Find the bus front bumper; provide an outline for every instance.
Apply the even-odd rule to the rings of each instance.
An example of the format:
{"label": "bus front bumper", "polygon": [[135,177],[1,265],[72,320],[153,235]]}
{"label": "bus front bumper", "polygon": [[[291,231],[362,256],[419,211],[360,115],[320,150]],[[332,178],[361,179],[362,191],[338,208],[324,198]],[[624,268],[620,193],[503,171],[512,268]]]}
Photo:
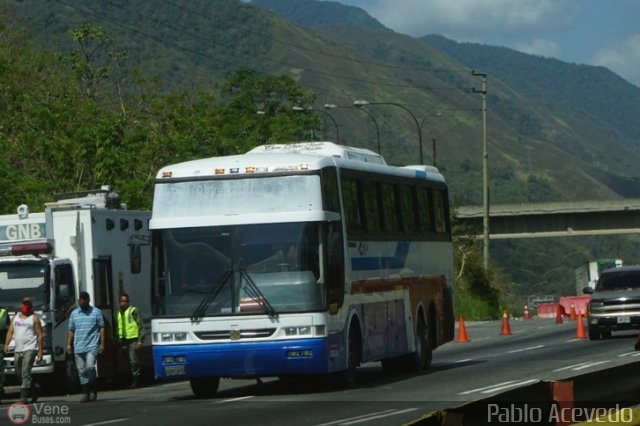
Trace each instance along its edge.
{"label": "bus front bumper", "polygon": [[157,380],[177,380],[196,377],[258,377],[303,374],[319,374],[328,372],[327,339],[302,339],[261,342],[235,342],[196,344],[153,345],[154,373]]}

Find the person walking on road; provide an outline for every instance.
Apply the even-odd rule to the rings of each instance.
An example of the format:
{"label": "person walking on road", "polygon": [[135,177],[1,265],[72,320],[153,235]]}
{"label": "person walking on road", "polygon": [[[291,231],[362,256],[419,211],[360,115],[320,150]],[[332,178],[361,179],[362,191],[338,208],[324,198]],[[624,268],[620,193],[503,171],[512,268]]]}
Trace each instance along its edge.
{"label": "person walking on road", "polygon": [[119,297],[120,308],[116,313],[116,322],[118,333],[119,342],[122,349],[127,351],[132,377],[130,388],[137,388],[139,385],[141,371],[139,363],[139,352],[143,345],[144,339],[144,330],[142,317],[136,307],[130,306],[128,294],[124,293]]}
{"label": "person walking on road", "polygon": [[4,344],[9,327],[9,317],[8,313],[6,309],[0,308],[0,342],[3,346],[2,350],[0,350],[0,403],[4,396]]}
{"label": "person walking on road", "polygon": [[30,396],[33,404],[37,401],[39,394],[38,389],[32,378],[32,369],[35,362],[41,362],[43,358],[43,336],[40,318],[34,314],[33,304],[30,298],[24,298],[21,303],[20,312],[15,315],[10,325],[5,339],[4,348],[4,353],[8,352],[12,338],[15,346],[14,351],[14,361],[15,371],[17,379],[20,384],[20,398],[22,403],[27,403]]}
{"label": "person walking on road", "polygon": [[80,402],[91,402],[97,400],[97,378],[96,363],[97,355],[105,350],[105,323],[101,310],[96,307],[90,305],[90,296],[86,291],[82,291],[79,296],[78,303],[79,307],[70,314],[67,338],[67,354],[74,354],[79,380],[83,390],[83,396]]}

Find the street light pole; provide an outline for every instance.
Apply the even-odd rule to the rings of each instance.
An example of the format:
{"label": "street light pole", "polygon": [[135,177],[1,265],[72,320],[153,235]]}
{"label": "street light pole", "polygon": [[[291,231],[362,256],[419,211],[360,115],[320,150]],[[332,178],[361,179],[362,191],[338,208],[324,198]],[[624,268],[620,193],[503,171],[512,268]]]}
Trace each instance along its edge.
{"label": "street light pole", "polygon": [[[422,118],[420,122],[420,126],[423,130],[424,128],[424,123],[427,118],[434,117],[438,117],[442,116],[442,112],[435,112],[437,113],[430,114]],[[433,165],[435,168],[436,164],[436,138],[432,136],[432,151]]]}
{"label": "street light pole", "polygon": [[340,145],[339,128],[338,123],[332,115],[326,111],[318,109],[310,108],[306,108],[306,109],[300,106],[293,106],[292,108],[294,111],[305,112],[309,111],[322,113],[328,116],[333,123],[335,127],[336,131],[336,143]]}
{"label": "street light pole", "polygon": [[376,130],[377,144],[377,151],[380,156],[381,154],[381,144],[379,127],[377,121],[372,113],[365,109],[361,107],[357,108],[357,109],[365,113],[371,118],[374,123],[374,125]]}
{"label": "street light pole", "polygon": [[[380,134],[379,127],[377,121],[374,116],[370,112],[366,110],[361,107],[357,108],[355,108],[365,113],[370,117],[374,124],[376,132],[377,140],[377,146],[378,154],[381,155],[381,147]],[[333,109],[342,108],[336,104],[325,104],[324,107],[326,109]]]}
{"label": "street light pole", "polygon": [[471,89],[473,93],[479,93],[482,95],[483,131],[483,205],[484,209],[483,222],[483,264],[485,271],[488,270],[489,264],[489,195],[488,172],[488,160],[487,137],[487,73],[478,73],[472,70],[472,75],[475,76],[480,77],[482,81],[482,90]]}
{"label": "street light pole", "polygon": [[416,125],[418,133],[419,143],[419,161],[421,165],[424,164],[423,157],[423,148],[422,133],[420,125],[416,117],[408,108],[403,105],[398,103],[388,102],[371,102],[364,100],[357,100],[353,102],[354,107],[361,108],[367,105],[392,105],[400,108],[404,110],[409,113]]}

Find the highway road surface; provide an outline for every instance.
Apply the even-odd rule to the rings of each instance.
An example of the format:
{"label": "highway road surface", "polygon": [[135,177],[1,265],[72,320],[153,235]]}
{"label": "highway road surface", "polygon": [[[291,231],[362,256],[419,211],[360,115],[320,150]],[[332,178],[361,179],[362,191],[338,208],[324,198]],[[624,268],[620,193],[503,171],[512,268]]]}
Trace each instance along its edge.
{"label": "highway road surface", "polygon": [[[55,395],[42,397],[37,404],[29,406],[29,424],[57,421],[61,424],[90,425],[134,424],[139,425],[244,425],[259,424],[263,426],[338,425],[361,425],[365,426],[402,425],[433,411],[484,398],[543,380],[558,380],[589,372],[640,361],[640,353],[633,350],[636,332],[615,333],[611,339],[593,342],[586,339],[576,339],[576,322],[566,321],[558,325],[552,320],[533,319],[528,321],[510,321],[511,335],[500,335],[501,321],[466,323],[468,343],[451,342],[435,350],[432,369],[422,374],[385,374],[379,363],[363,365],[359,370],[359,385],[350,389],[338,389],[320,380],[306,380],[296,383],[284,383],[275,378],[262,380],[222,380],[219,393],[212,399],[194,399],[187,382],[155,384],[137,389],[102,389],[96,403],[77,403],[81,395]],[[15,409],[11,404],[18,396],[15,388],[0,408],[3,412]]]}

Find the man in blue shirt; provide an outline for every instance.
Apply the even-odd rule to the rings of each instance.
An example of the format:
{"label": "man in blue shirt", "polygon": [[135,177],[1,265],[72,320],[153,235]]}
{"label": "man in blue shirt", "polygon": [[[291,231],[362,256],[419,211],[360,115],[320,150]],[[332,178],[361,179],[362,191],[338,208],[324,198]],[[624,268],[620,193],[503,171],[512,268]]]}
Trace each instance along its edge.
{"label": "man in blue shirt", "polygon": [[84,291],[79,294],[78,303],[79,307],[72,312],[69,319],[69,327],[67,335],[67,351],[69,355],[74,354],[80,383],[84,394],[80,402],[89,402],[97,400],[97,383],[96,360],[98,353],[104,352],[105,340],[105,325],[101,310],[90,305],[90,295]]}

